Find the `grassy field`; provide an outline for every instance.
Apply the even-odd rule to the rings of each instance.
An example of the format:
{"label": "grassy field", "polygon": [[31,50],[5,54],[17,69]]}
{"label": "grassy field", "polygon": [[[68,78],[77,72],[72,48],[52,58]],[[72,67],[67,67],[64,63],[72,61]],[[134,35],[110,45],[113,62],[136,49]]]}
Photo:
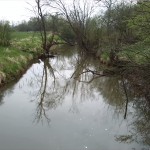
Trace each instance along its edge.
{"label": "grassy field", "polygon": [[38,33],[26,32],[13,32],[11,36],[12,36],[12,38],[10,46],[6,47],[4,47],[0,46],[0,85],[1,85],[15,79],[24,72],[27,68],[29,64],[41,51],[41,44],[40,40],[39,35]]}
{"label": "grassy field", "polygon": [[[41,46],[42,45],[40,32],[13,32],[12,31],[11,36],[10,46],[4,47],[5,46],[0,46],[0,86],[5,83],[10,82],[8,81],[13,80],[19,76],[17,75],[21,75],[23,71],[27,69],[27,67],[33,58],[36,58],[39,54],[43,53],[43,50]],[[62,40],[56,34],[54,37],[54,41],[57,42],[62,42]],[[47,33],[48,38],[52,37],[51,36],[51,32]]]}

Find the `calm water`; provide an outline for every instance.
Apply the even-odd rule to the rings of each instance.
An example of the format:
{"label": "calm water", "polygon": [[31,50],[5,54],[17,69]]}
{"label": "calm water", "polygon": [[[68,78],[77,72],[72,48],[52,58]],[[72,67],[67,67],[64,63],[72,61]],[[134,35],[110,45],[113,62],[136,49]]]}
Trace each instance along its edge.
{"label": "calm water", "polygon": [[[4,89],[0,93],[0,150],[87,150],[149,150],[149,112],[145,111],[146,107],[139,107],[141,104],[142,98],[137,98],[136,96],[128,86],[127,81],[124,82],[127,88],[126,89],[128,96],[128,106],[127,103],[127,99],[121,78],[117,77],[100,77],[94,76],[85,69],[100,69],[96,62],[85,57],[80,57],[76,54],[70,56],[69,55],[59,56],[53,59],[45,60],[44,62],[40,60],[38,63],[33,64],[18,82]],[[137,104],[134,102],[138,99]]]}

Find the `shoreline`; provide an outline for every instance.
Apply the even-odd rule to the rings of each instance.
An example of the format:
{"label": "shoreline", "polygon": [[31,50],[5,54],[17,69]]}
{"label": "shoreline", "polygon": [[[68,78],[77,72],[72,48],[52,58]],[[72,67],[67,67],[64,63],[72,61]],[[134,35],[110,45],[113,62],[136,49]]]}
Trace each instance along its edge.
{"label": "shoreline", "polygon": [[[3,88],[3,86],[8,86],[6,85],[14,81],[19,79],[28,69],[38,58],[39,55],[37,54],[32,54],[28,52],[26,52],[26,57],[25,55],[22,59],[18,59],[20,60],[16,62],[15,61],[11,62],[11,68],[7,69],[5,67],[1,68],[0,69],[0,88]],[[18,65],[18,68],[15,68],[16,64]],[[22,56],[20,53],[20,57]],[[0,64],[1,66],[1,61]]]}

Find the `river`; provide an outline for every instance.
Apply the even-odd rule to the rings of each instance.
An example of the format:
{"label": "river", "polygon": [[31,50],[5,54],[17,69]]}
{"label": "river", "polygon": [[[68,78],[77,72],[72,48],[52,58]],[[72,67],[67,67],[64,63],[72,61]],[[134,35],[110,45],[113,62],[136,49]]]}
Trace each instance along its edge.
{"label": "river", "polygon": [[99,63],[94,60],[87,57],[82,57],[77,54],[73,54],[71,53],[59,55],[52,59],[40,60],[32,65],[22,77],[16,82],[0,90],[0,150],[87,150],[150,150],[150,141],[149,122],[150,118],[149,109],[146,107],[142,97],[138,98],[133,90],[130,87],[127,80],[122,80],[122,78],[118,76],[100,77],[92,74],[89,70],[101,69]]}

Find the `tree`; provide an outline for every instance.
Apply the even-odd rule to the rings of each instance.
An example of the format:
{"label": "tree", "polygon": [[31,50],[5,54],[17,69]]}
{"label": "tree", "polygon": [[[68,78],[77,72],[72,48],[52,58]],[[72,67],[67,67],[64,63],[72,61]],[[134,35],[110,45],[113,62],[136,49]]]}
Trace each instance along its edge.
{"label": "tree", "polygon": [[4,46],[8,46],[10,43],[10,39],[11,29],[8,21],[0,21],[0,45]]}
{"label": "tree", "polygon": [[29,26],[27,21],[22,21],[21,23],[15,26],[14,27],[15,30],[24,32],[31,31],[31,27]]}
{"label": "tree", "polygon": [[28,25],[29,31],[40,31],[40,26],[37,22],[37,18],[35,17],[31,17],[29,21],[28,20]]}
{"label": "tree", "polygon": [[150,29],[149,31],[150,27],[150,2],[148,1],[144,1],[142,2],[138,2],[136,6],[135,7],[135,11],[134,15],[132,19],[130,19],[129,24],[130,28],[134,29],[135,30],[136,30],[137,35],[143,40],[150,40]]}
{"label": "tree", "polygon": [[[51,1],[53,0],[49,0],[49,4],[46,0],[35,0],[36,6],[37,7],[33,7],[33,11],[35,12],[38,23],[40,27],[40,31],[42,43],[42,47],[44,51],[44,55],[42,55],[42,57],[45,56],[49,56],[50,52],[50,48],[54,45],[62,44],[63,43],[64,45],[64,42],[60,42],[56,40],[55,41],[56,28],[55,26],[56,16],[55,16],[51,14],[46,11],[48,7],[48,6],[52,7],[51,5]],[[51,29],[51,33],[49,32],[48,34],[47,30],[49,26]],[[50,27],[48,23],[52,24],[50,25]]]}
{"label": "tree", "polygon": [[105,17],[103,18],[106,25],[107,31],[107,36],[109,37],[112,30],[111,20],[112,18],[112,9],[114,8],[116,1],[117,0],[96,0],[97,2],[103,4],[101,5],[107,9],[105,13]]}
{"label": "tree", "polygon": [[59,17],[58,20],[57,25],[56,23],[57,28],[57,32],[61,39],[65,41],[66,43],[70,45],[74,45],[76,40],[75,35],[72,29],[65,19],[61,17]]}
{"label": "tree", "polygon": [[89,53],[93,53],[99,47],[100,43],[98,34],[100,33],[99,30],[99,28],[96,20],[91,18],[94,8],[94,6],[86,1],[82,2],[79,0],[73,0],[72,3],[72,7],[68,8],[62,0],[56,0],[57,8],[62,15],[66,20],[70,27],[74,33],[76,38],[76,41],[80,48],[85,51]]}
{"label": "tree", "polygon": [[42,41],[42,46],[46,53],[47,54],[49,54],[49,48],[47,46],[48,42],[47,44],[47,35],[45,21],[45,15],[47,15],[43,13],[43,7],[45,6],[43,0],[35,0],[35,1],[37,8],[37,16],[38,22],[40,26],[40,30]]}
{"label": "tree", "polygon": [[129,29],[128,22],[131,18],[132,19],[134,12],[134,5],[122,3],[118,4],[111,10],[111,25],[113,29],[112,33],[115,32],[117,33],[117,42],[126,43],[134,43],[134,42],[136,39],[134,35],[134,33],[132,29],[130,27]]}

